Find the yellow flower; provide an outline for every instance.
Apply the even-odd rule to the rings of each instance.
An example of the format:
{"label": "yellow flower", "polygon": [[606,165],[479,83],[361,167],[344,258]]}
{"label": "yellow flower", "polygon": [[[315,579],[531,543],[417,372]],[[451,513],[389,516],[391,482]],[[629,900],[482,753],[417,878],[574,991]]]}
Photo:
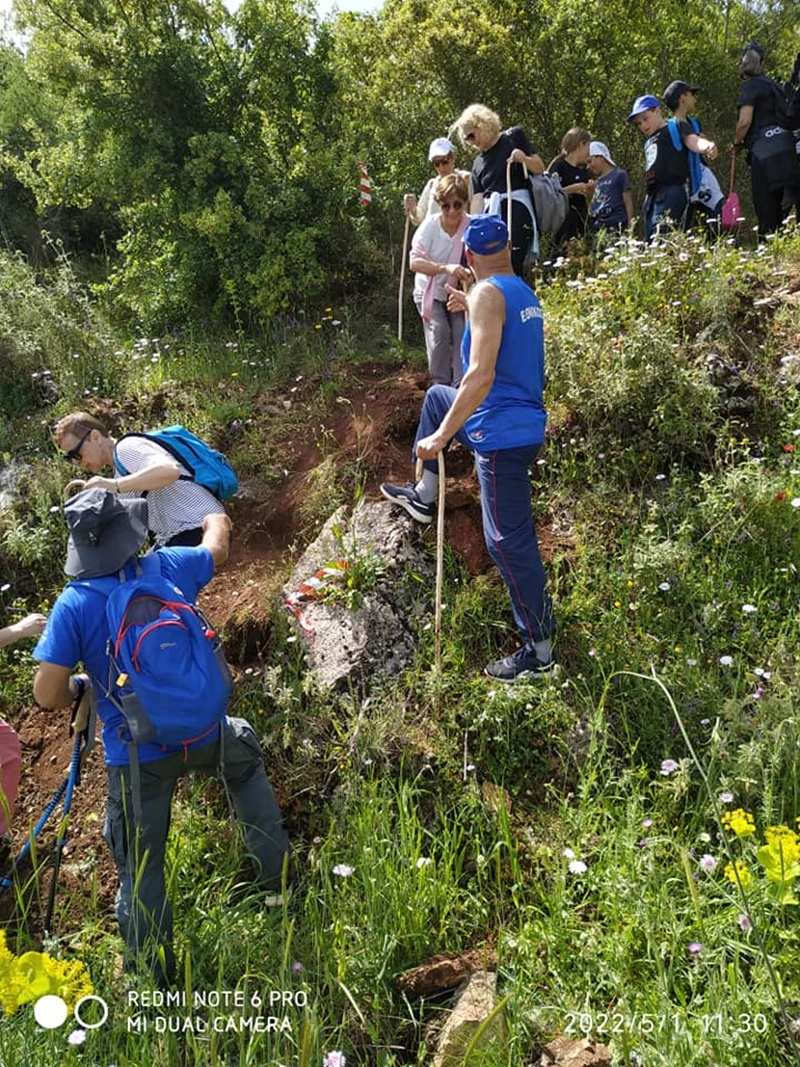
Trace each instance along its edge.
{"label": "yellow flower", "polygon": [[755,831],[755,824],[753,816],[749,813],[740,808],[730,812],[725,812],[722,816],[722,822],[724,827],[732,832],[738,837],[746,837],[752,835]]}
{"label": "yellow flower", "polygon": [[4,932],[0,930],[0,1001],[6,1014],[13,1014],[23,1004],[49,994],[60,996],[71,1012],[80,998],[93,992],[91,980],[84,964],[78,961],[73,962],[56,960],[46,953],[31,951],[16,957],[7,949]]}
{"label": "yellow flower", "polygon": [[740,884],[745,889],[749,888],[753,880],[752,874],[747,866],[739,861],[734,864],[728,863],[724,871],[725,877],[735,884]]}

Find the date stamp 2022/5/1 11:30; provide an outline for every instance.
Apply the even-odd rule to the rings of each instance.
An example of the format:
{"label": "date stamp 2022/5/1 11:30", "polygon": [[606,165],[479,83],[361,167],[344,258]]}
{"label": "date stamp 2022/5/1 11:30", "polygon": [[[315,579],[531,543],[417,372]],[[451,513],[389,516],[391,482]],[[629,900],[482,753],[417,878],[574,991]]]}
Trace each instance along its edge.
{"label": "date stamp 2022/5/1 11:30", "polygon": [[753,1034],[765,1034],[770,1027],[769,1016],[760,1012],[727,1014],[723,1012],[695,1015],[686,1015],[682,1013],[655,1013],[593,1012],[566,1012],[563,1032],[567,1035],[585,1037],[602,1037],[617,1034],[657,1034],[669,1031],[676,1033],[686,1030],[692,1030],[704,1036],[722,1035],[726,1033]]}

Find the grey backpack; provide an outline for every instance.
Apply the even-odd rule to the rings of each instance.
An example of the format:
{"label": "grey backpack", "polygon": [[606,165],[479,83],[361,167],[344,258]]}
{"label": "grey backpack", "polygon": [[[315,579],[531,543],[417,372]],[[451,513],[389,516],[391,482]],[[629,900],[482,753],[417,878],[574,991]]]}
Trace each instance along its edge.
{"label": "grey backpack", "polygon": [[529,174],[528,179],[535,211],[539,233],[557,235],[565,223],[569,209],[569,196],[564,190],[557,175],[548,171],[541,174]]}

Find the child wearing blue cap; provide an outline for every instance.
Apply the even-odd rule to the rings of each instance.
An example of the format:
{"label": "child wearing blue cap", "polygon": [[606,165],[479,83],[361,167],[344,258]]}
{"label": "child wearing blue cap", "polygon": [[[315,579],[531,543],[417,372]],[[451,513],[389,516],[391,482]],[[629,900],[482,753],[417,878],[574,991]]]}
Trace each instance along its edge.
{"label": "child wearing blue cap", "polygon": [[689,200],[689,169],[687,152],[681,147],[676,150],[661,110],[660,102],[655,96],[647,94],[636,98],[626,122],[635,124],[645,138],[644,148],[646,195],[643,207],[643,216],[646,241],[651,241],[657,229],[661,231],[684,228]]}

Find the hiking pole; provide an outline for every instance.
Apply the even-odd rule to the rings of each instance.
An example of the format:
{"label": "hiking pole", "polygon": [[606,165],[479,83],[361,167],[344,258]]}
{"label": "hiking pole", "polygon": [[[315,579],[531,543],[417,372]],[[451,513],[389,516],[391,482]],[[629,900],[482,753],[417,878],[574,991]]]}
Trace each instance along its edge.
{"label": "hiking pole", "polygon": [[[444,454],[441,450],[437,455],[439,481],[437,515],[437,541],[435,595],[434,633],[435,645],[435,664],[437,673],[441,674],[441,633],[444,537],[445,493],[445,465]],[[422,480],[423,461],[418,457],[416,467],[416,481]]]}
{"label": "hiking pole", "polygon": [[[43,927],[45,937],[49,936],[50,932],[56,892],[63,850],[66,844],[69,819],[73,794],[76,785],[80,784],[80,777],[83,758],[92,747],[96,712],[96,698],[92,687],[86,694],[87,684],[81,680],[72,710],[71,725],[73,724],[85,695],[90,700],[90,708],[85,727],[76,734],[68,775],[65,784],[64,804],[62,816],[58,830],[52,876]],[[92,739],[90,743],[90,730]]]}
{"label": "hiking pole", "polygon": [[403,329],[403,304],[405,273],[408,242],[410,226],[410,215],[406,214],[403,243],[402,251],[400,279],[398,297],[398,328],[397,337],[398,341],[402,341]]}
{"label": "hiking pole", "polygon": [[509,159],[506,165],[507,221],[507,225],[509,236],[509,241],[511,244],[512,220],[512,201],[511,178],[511,169],[513,160]]}

